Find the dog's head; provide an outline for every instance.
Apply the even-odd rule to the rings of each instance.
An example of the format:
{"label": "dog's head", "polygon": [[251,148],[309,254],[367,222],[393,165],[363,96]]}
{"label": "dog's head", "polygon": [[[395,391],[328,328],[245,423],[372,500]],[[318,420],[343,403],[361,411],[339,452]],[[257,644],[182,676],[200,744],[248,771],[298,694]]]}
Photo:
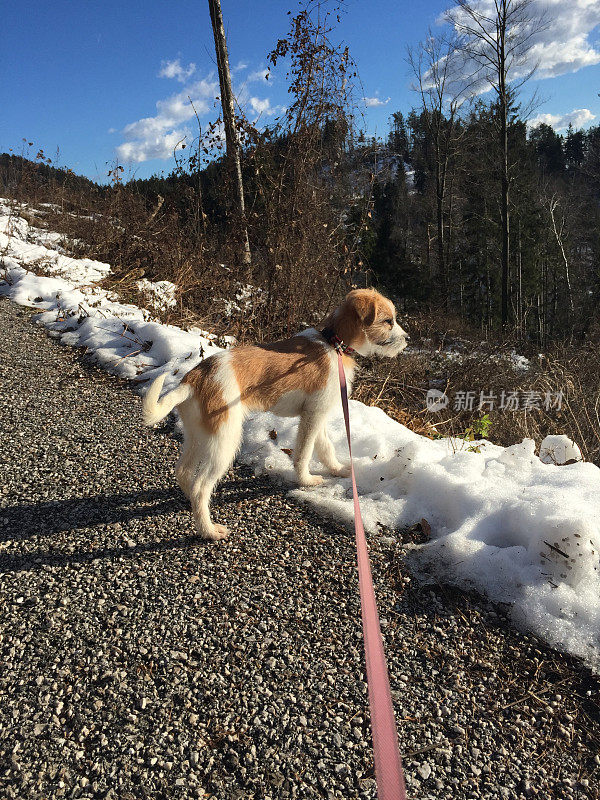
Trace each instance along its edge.
{"label": "dog's head", "polygon": [[394,305],[377,291],[370,289],[358,289],[350,292],[342,304],[333,314],[332,322],[337,335],[348,345],[364,356],[375,355],[390,357],[396,357],[407,345],[408,335],[397,323]]}

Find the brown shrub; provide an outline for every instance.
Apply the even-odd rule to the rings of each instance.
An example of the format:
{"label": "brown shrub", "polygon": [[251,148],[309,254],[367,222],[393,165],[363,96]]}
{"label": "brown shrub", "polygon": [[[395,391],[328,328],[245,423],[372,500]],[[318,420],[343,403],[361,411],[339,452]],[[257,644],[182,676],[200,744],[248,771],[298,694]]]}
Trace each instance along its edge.
{"label": "brown shrub", "polygon": [[[526,371],[515,368],[512,349],[502,343],[480,342],[452,339],[453,347],[446,349],[440,345],[436,349],[432,338],[426,337],[426,348],[418,338],[412,352],[402,355],[391,365],[384,362],[371,362],[362,370],[355,398],[379,406],[391,416],[417,432],[430,436],[478,436],[478,421],[487,413],[489,417],[488,439],[505,447],[530,437],[538,444],[548,434],[566,434],[578,444],[585,459],[600,465],[600,349],[590,344],[580,348],[557,346],[550,352],[530,359],[530,367]],[[473,391],[475,398],[472,409],[455,410],[451,403],[443,412],[428,412],[425,400],[428,389],[433,387],[444,391],[453,401],[458,391]],[[522,406],[518,410],[478,408],[480,393],[500,399],[503,391],[520,393]],[[420,329],[428,332],[441,326],[437,316],[434,320],[419,319]],[[535,393],[540,407],[523,409],[524,393]],[[553,404],[559,391],[562,395],[561,407],[545,407],[547,392]]]}

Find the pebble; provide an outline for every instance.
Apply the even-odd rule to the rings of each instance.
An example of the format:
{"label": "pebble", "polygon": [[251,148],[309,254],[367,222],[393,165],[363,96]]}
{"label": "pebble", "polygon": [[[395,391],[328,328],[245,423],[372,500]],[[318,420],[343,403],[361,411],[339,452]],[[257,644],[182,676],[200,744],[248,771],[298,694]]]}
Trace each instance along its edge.
{"label": "pebble", "polygon": [[[297,504],[283,488],[236,465],[215,492],[214,514],[232,529],[230,540],[213,546],[195,538],[188,505],[172,477],[180,443],[172,422],[152,431],[140,423],[140,401],[127,384],[92,367],[81,352],[60,346],[29,322],[29,313],[0,299],[0,518],[0,696],[0,797],[15,800],[98,796],[107,800],[221,798],[376,799],[352,531]],[[402,545],[387,532],[386,543],[370,536],[374,580],[381,617],[387,621],[385,641],[402,753],[404,766],[411,796],[444,800],[519,798],[526,764],[528,784],[543,798],[599,797],[592,742],[579,727],[578,698],[599,687],[588,671],[517,630],[484,600],[446,587],[428,586],[411,577]],[[563,694],[553,718],[532,699],[525,713],[521,696],[535,676]],[[569,735],[561,738],[556,720],[562,710],[573,718],[559,723]]]}
{"label": "pebble", "polygon": [[430,776],[432,771],[430,766],[426,761],[417,767],[417,771],[423,780],[427,780]]}

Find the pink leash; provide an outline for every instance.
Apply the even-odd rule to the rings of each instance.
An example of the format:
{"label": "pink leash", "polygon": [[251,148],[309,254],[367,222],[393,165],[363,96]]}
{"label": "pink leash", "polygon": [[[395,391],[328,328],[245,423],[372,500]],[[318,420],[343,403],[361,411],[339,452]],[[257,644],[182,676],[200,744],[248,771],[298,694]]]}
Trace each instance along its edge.
{"label": "pink leash", "polygon": [[373,584],[366,539],[361,515],[352,457],[347,383],[343,366],[341,348],[337,348],[341,396],[348,442],[353,493],[357,557],[367,678],[378,800],[406,800],[405,786],[388,675]]}

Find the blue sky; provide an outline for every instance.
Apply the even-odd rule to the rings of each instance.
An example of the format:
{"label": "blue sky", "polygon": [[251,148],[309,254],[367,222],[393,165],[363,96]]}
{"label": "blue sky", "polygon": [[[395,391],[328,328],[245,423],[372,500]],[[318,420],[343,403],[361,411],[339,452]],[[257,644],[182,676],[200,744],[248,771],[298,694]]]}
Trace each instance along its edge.
{"label": "blue sky", "polygon": [[[119,155],[128,173],[143,177],[172,168],[171,148],[181,134],[193,135],[195,120],[190,119],[188,93],[193,97],[203,125],[218,115],[214,49],[207,2],[202,0],[126,2],[86,0],[81,3],[23,1],[3,6],[3,46],[0,52],[1,86],[0,151],[22,152],[23,138],[33,142],[33,156],[41,147],[52,159],[60,148],[59,163],[97,180],[105,180],[109,164]],[[362,102],[368,133],[385,135],[392,111],[407,111],[417,102],[406,61],[406,48],[421,41],[451,1],[426,3],[409,0],[347,0],[338,36],[347,44],[359,70],[365,98]],[[527,94],[537,87],[546,101],[534,114],[560,129],[571,119],[576,127],[600,123],[600,0],[534,0],[548,9],[553,23],[540,35],[536,51],[540,77],[527,85]],[[260,77],[269,51],[288,28],[287,8],[296,9],[295,4],[273,0],[222,0],[235,87],[249,114],[271,122],[273,111],[287,102],[283,71],[276,71],[268,82]]]}

